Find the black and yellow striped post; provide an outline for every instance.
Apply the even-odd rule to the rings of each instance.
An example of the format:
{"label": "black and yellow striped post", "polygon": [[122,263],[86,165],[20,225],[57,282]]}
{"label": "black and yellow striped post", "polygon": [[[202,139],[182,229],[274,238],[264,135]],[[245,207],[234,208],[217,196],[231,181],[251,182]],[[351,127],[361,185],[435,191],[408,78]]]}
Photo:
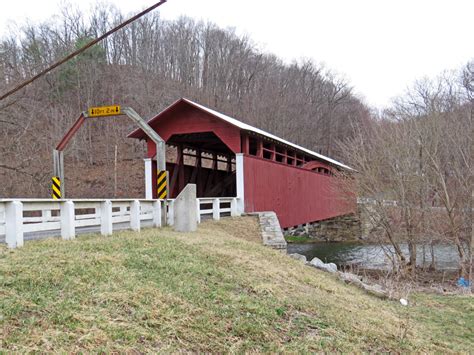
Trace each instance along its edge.
{"label": "black and yellow striped post", "polygon": [[52,179],[52,198],[55,199],[61,199],[61,181],[59,177],[57,176],[53,176]]}
{"label": "black and yellow striped post", "polygon": [[158,170],[157,173],[157,198],[160,199],[167,199],[168,197],[168,172],[165,170],[162,171]]}

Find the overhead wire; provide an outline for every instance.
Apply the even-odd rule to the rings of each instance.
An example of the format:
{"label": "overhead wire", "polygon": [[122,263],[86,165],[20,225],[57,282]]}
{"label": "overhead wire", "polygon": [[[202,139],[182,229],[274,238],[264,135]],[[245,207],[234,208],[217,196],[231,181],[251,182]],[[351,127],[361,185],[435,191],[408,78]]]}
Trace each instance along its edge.
{"label": "overhead wire", "polygon": [[0,96],[0,101],[1,101],[22,89],[44,75],[61,65],[75,57],[96,44],[107,37],[131,23],[165,3],[168,0],[161,0],[161,1],[153,5],[134,16],[98,37],[77,50],[51,65],[47,68],[42,71],[31,78],[23,82],[12,89],[5,93]]}

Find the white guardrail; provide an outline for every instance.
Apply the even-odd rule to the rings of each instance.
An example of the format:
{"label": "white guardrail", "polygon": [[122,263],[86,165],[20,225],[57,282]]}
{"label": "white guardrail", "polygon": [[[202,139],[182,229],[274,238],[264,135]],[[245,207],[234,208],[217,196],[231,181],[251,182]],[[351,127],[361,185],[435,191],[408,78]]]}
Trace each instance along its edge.
{"label": "white guardrail", "polygon": [[[127,229],[139,231],[141,227],[160,227],[164,224],[173,226],[174,220],[174,199],[162,200],[130,199],[78,199],[64,200],[42,199],[0,199],[0,242],[6,243],[10,248],[22,246],[25,239],[37,239],[50,236],[60,236],[64,239],[74,239],[77,232],[86,233],[99,232],[103,235],[110,235],[114,230]],[[239,216],[237,198],[233,197],[220,197],[218,198],[197,198],[197,220],[199,224],[203,218],[212,218],[217,221],[223,216]],[[166,206],[166,223],[164,223],[164,210]]]}

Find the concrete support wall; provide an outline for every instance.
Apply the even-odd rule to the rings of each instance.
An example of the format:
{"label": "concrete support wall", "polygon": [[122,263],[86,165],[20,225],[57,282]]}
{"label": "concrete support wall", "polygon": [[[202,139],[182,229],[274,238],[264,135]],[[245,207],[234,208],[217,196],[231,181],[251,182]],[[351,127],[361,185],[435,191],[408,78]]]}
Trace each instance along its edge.
{"label": "concrete support wall", "polygon": [[260,226],[263,245],[268,246],[274,249],[282,250],[286,251],[287,243],[283,235],[277,215],[272,211],[265,212],[252,213],[248,215],[254,215],[258,217],[258,221]]}
{"label": "concrete support wall", "polygon": [[174,202],[174,230],[181,232],[192,232],[197,230],[197,217],[196,215],[197,211],[196,188],[196,184],[188,184],[180,193],[176,198]]}
{"label": "concrete support wall", "polygon": [[303,224],[295,227],[289,228],[285,231],[285,235],[294,236],[307,236],[320,241],[330,242],[351,241],[355,241],[362,238],[361,231],[361,227],[359,217],[357,214],[349,214],[347,215],[341,216],[321,221]]}

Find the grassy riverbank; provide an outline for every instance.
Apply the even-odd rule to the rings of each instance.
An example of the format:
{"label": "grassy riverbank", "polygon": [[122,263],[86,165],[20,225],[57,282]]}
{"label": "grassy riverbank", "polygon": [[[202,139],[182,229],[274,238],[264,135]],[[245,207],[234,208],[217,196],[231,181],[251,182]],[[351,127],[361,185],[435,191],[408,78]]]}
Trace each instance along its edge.
{"label": "grassy riverbank", "polygon": [[285,236],[285,241],[286,239],[287,243],[314,243],[318,242],[318,240],[314,238],[312,238],[308,236]]}
{"label": "grassy riverbank", "polygon": [[195,234],[180,234],[167,229],[144,230],[140,233],[121,232],[106,238],[95,235],[80,237],[73,241],[50,240],[24,243],[26,247],[12,251],[0,246],[0,351],[111,352],[133,351],[148,352],[184,350],[206,352],[241,351],[410,351],[467,352],[474,349],[473,304],[471,296],[442,297],[419,294],[410,299],[410,306],[404,308],[397,302],[376,299],[353,287],[342,284],[330,275],[306,266],[276,251],[260,246],[257,234],[257,225],[253,217],[203,223]]}

